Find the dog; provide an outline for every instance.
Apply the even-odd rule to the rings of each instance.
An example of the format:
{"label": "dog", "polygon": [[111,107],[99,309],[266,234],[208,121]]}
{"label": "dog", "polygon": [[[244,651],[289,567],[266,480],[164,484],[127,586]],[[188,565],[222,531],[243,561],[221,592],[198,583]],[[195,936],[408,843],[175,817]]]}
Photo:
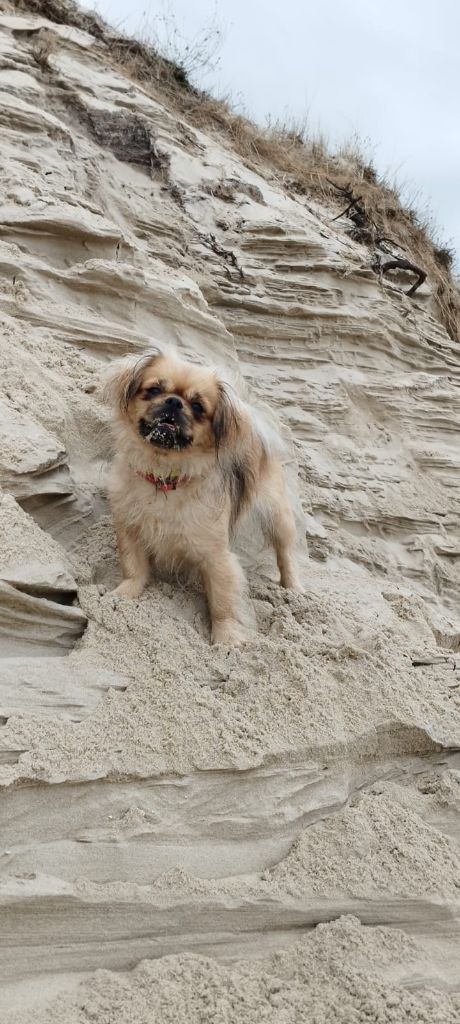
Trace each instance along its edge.
{"label": "dog", "polygon": [[150,559],[164,570],[194,569],[200,573],[209,605],[212,642],[239,647],[246,639],[241,612],[241,601],[245,585],[244,573],[229,544],[236,524],[251,507],[257,506],[264,536],[274,548],[282,586],[302,592],[294,561],[295,526],[281,460],[281,439],[259,413],[242,400],[214,369],[186,362],[175,353],[157,350],[136,359],[128,358],[112,364],[105,382],[104,395],[114,410],[113,430],[116,452],[110,474],[109,493],[124,580],[113,593],[132,600],[141,594],[149,579]]}

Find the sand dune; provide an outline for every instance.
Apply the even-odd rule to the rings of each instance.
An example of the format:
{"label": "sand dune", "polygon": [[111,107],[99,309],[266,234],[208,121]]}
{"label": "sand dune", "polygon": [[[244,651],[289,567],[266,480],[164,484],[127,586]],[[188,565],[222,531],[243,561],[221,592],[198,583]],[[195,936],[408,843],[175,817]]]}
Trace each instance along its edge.
{"label": "sand dune", "polygon": [[[460,1020],[460,673],[459,559],[460,353],[436,318],[429,281],[410,299],[397,279],[380,282],[370,267],[368,250],[350,239],[331,205],[288,192],[272,172],[255,173],[224,143],[196,129],[114,67],[102,45],[86,32],[48,23],[56,43],[45,67],[33,55],[44,18],[17,13],[4,1],[0,16],[1,162],[0,247],[0,521],[3,543],[0,559],[1,1011],[7,1024],[169,1022],[419,1022],[451,1024]],[[111,448],[107,413],[96,393],[101,370],[114,355],[141,351],[155,339],[224,367],[277,418],[288,444],[288,475],[299,528],[298,550],[305,595],[284,593],[254,525],[247,522],[236,543],[249,577],[254,624],[250,641],[242,650],[211,648],[204,597],[180,580],[155,579],[138,602],[116,601],[109,592],[120,578],[104,479]]]}

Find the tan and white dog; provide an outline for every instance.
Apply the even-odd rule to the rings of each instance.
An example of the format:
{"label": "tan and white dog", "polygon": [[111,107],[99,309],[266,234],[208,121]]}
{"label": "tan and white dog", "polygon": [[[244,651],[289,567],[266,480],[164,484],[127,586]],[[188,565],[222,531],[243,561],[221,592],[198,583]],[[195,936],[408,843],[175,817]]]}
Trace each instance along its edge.
{"label": "tan and white dog", "polygon": [[151,560],[165,570],[194,569],[200,573],[208,600],[213,642],[238,645],[245,641],[240,606],[245,581],[242,569],[230,546],[232,531],[239,518],[252,506],[257,506],[264,535],[275,550],[282,586],[301,591],[293,558],[295,526],[286,491],[279,437],[257,412],[239,398],[214,369],[187,363],[174,354],[156,351],[137,359],[128,358],[112,365],[105,384],[105,395],[114,409],[115,458],[112,465],[109,492],[124,579],[114,593],[130,599],[139,596],[148,582]]}

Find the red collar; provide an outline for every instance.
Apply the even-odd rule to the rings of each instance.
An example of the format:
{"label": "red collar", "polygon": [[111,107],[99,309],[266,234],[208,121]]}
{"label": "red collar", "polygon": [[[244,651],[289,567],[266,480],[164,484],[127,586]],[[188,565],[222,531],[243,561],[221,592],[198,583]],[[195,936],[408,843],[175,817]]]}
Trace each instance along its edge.
{"label": "red collar", "polygon": [[188,482],[188,476],[169,476],[165,478],[159,477],[155,477],[153,474],[136,471],[137,475],[146,481],[154,485],[156,489],[166,493],[169,491],[175,491],[177,487]]}

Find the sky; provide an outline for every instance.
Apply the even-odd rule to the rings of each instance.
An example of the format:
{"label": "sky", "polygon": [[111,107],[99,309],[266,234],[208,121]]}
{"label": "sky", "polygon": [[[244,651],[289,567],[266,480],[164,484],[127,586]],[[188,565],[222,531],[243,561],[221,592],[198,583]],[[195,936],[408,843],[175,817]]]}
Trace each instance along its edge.
{"label": "sky", "polygon": [[454,246],[460,258],[460,2],[454,0],[313,0],[135,0],[84,0],[81,6],[97,10],[111,24],[132,35],[165,34],[164,18],[170,38],[175,25],[178,49],[197,38],[214,20],[223,29],[219,65],[196,82],[218,95],[230,94],[237,108],[264,125],[268,118],[307,118],[312,132],[320,131],[333,147],[357,136],[379,171],[403,187],[403,195],[424,213],[431,211],[441,240]]}

